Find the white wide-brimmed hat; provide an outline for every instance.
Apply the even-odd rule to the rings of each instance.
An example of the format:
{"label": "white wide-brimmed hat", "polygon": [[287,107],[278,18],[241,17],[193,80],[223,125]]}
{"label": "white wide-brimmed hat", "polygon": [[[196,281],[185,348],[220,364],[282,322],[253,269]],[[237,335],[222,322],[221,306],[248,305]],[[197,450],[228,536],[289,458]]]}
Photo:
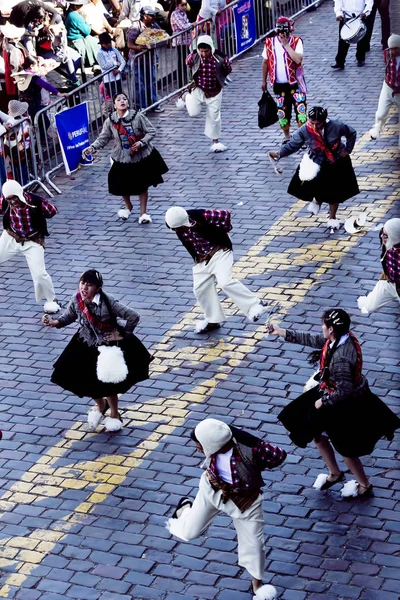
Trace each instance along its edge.
{"label": "white wide-brimmed hat", "polygon": [[16,73],[11,74],[11,76],[15,79],[15,83],[16,83],[19,91],[25,91],[29,86],[31,82],[34,73],[25,71],[21,71]]}
{"label": "white wide-brimmed hat", "polygon": [[10,100],[8,104],[8,114],[12,117],[19,117],[26,113],[28,111],[29,105],[27,102],[23,102],[16,100]]}
{"label": "white wide-brimmed hat", "polygon": [[365,213],[361,213],[356,217],[351,217],[346,220],[344,224],[344,227],[347,233],[352,234],[361,232],[367,221],[367,217]]}
{"label": "white wide-brimmed hat", "polygon": [[21,38],[24,34],[26,29],[17,27],[9,23],[5,23],[7,24],[0,26],[0,30],[5,38],[10,39],[17,39]]}

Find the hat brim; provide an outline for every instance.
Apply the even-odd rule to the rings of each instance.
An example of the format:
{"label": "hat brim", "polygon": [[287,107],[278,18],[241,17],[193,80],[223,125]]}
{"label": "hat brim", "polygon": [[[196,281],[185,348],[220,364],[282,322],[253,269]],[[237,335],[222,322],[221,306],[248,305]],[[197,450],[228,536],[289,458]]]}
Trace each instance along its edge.
{"label": "hat brim", "polygon": [[17,86],[19,91],[25,91],[29,86],[31,82],[32,78],[32,73],[24,72],[18,72],[20,73],[16,73],[12,74],[12,76],[15,80],[15,82]]}
{"label": "hat brim", "polygon": [[356,222],[358,220],[353,217],[349,217],[346,221],[345,220],[344,227],[347,233],[352,234],[358,233],[362,231],[362,226]]}
{"label": "hat brim", "polygon": [[19,109],[15,114],[11,114],[9,110],[10,117],[11,115],[13,118],[20,117],[25,114],[28,110],[29,108],[29,104],[26,102],[20,102],[21,105]]}

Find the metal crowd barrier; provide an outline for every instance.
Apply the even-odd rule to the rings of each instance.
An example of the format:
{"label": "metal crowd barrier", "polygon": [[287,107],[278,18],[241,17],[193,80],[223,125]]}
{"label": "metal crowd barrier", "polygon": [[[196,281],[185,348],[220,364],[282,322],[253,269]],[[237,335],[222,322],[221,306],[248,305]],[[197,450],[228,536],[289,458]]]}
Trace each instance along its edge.
{"label": "metal crowd barrier", "polygon": [[3,184],[8,179],[13,179],[22,185],[24,189],[34,185],[39,186],[50,196],[53,196],[47,187],[40,178],[38,173],[36,139],[35,132],[30,118],[27,117],[19,120],[17,124],[7,129],[0,137],[0,159],[2,160],[1,169],[1,180]]}
{"label": "metal crowd barrier", "polygon": [[[211,35],[217,48],[233,60],[271,32],[279,15],[295,18],[311,8],[320,5],[323,0],[253,0],[255,17],[256,33],[253,43],[242,51],[238,51],[234,14],[234,9],[242,0],[233,0],[213,20],[197,22],[185,30],[171,36],[168,41],[134,55],[128,60],[123,87],[129,98],[131,105],[146,112],[176,95],[190,84],[190,72],[185,63],[186,57],[195,46],[197,37],[205,32]],[[37,138],[38,163],[37,168],[38,178],[45,179],[56,192],[61,193],[60,189],[50,180],[50,176],[63,165],[63,161],[53,117],[59,111],[87,101],[89,109],[89,139],[94,140],[99,134],[105,120],[112,108],[112,102],[104,97],[100,90],[104,75],[113,71],[111,69],[96,76],[70,93],[67,98],[60,98],[37,113],[34,122]]]}

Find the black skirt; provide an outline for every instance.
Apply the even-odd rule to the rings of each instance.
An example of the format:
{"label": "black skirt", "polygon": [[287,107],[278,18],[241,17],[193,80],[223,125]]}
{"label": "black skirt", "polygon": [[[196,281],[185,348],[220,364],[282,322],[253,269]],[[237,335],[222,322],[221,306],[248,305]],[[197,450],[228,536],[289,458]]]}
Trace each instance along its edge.
{"label": "black skirt", "polygon": [[299,165],[288,187],[288,193],[304,201],[310,201],[313,199],[320,203],[325,202],[329,204],[341,203],[350,198],[356,195],[360,192],[355,173],[352,164],[350,156],[338,159],[335,163],[324,162],[317,176],[312,181],[301,181],[299,177]]}
{"label": "black skirt", "polygon": [[149,156],[137,162],[125,163],[114,161],[108,175],[108,185],[110,194],[118,196],[125,196],[138,195],[144,192],[151,186],[155,187],[164,181],[162,175],[168,171],[168,167],[158,151],[154,148]]}
{"label": "black skirt", "polygon": [[322,396],[318,386],[301,395],[286,406],[277,417],[289,431],[289,436],[296,445],[303,448],[314,439],[319,439],[322,432],[326,433],[337,452],[343,456],[352,458],[371,454],[377,442],[383,437],[392,440],[395,431],[400,428],[400,420],[379,397],[372,393],[367,384],[363,393],[331,406],[324,406],[319,409],[315,409],[314,402]]}
{"label": "black skirt", "polygon": [[96,370],[98,354],[97,346],[90,346],[84,341],[76,333],[55,363],[51,381],[66,390],[71,392],[80,397],[100,398],[125,393],[136,383],[149,378],[149,364],[152,358],[148,351],[138,338],[132,334],[128,335],[118,343],[123,352],[128,371],[127,379],[119,383],[104,383],[97,378]]}

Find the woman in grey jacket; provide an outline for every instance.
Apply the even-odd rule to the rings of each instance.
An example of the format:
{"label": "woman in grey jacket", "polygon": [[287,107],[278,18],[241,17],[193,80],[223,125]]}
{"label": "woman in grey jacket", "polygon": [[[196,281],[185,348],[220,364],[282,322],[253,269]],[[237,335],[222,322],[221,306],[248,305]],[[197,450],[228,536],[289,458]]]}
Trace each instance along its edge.
{"label": "woman in grey jacket", "polygon": [[400,419],[375,395],[370,391],[367,380],[362,374],[362,355],[359,343],[350,330],[350,316],[343,309],[329,309],[322,315],[322,335],[313,335],[308,333],[282,329],[271,324],[267,325],[269,333],[284,337],[286,341],[320,349],[319,357],[320,367],[312,388],[290,403],[277,416],[289,431],[292,442],[301,447],[305,447],[313,439],[329,470],[329,474],[320,474],[314,484],[315,489],[325,490],[344,480],[344,474],[340,469],[336,460],[334,449],[342,456],[347,466],[356,479],[345,484],[342,490],[342,496],[358,497],[372,495],[372,486],[368,480],[359,457],[371,454],[378,440],[382,437],[393,440],[394,431],[400,427]]}
{"label": "woman in grey jacket", "polygon": [[128,219],[132,210],[131,195],[139,195],[140,209],[139,224],[145,224],[153,222],[147,212],[148,188],[163,183],[162,175],[167,172],[168,168],[161,156],[152,143],[156,130],[143,113],[129,109],[129,100],[124,93],[114,96],[114,104],[115,110],[104,123],[101,134],[93,144],[84,150],[83,154],[85,158],[93,154],[98,150],[104,148],[109,141],[113,140],[114,146],[110,153],[113,163],[108,176],[109,194],[123,197],[125,208],[118,211],[118,216],[124,220]]}
{"label": "woman in grey jacket", "polygon": [[[102,290],[103,282],[102,276],[98,271],[91,269],[81,275],[79,283],[79,291],[73,295],[65,312],[55,320],[46,315],[41,320],[48,327],[62,328],[78,320],[79,328],[54,365],[54,370],[51,381],[80,397],[88,396],[95,400],[96,406],[88,412],[88,425],[94,429],[103,421],[105,413],[110,409],[110,416],[105,418],[104,425],[108,431],[116,431],[122,428],[122,422],[118,410],[118,395],[126,392],[136,383],[148,378],[151,356],[141,342],[132,334],[139,320],[139,315],[132,309],[125,306]],[[118,323],[117,317],[125,321],[125,328]]]}

